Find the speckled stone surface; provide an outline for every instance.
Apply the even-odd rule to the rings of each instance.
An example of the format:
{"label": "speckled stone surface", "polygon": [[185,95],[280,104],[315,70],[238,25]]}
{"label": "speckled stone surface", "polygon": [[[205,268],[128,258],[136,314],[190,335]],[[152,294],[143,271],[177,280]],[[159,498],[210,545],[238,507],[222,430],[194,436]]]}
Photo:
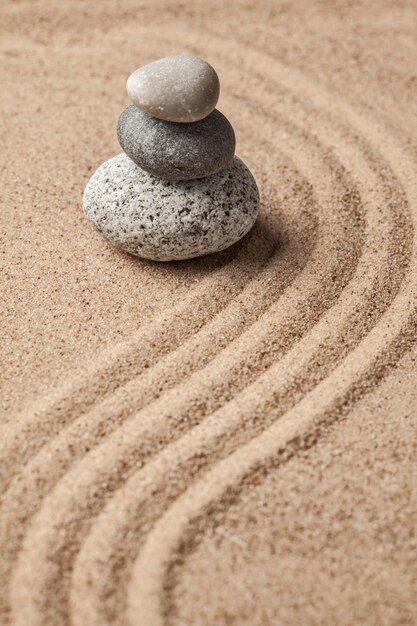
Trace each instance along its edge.
{"label": "speckled stone surface", "polygon": [[204,118],[214,110],[219,97],[220,88],[217,74],[211,65],[197,57],[189,55],[176,55],[157,60],[138,69],[129,76],[127,83],[127,93],[133,104],[150,114],[160,119],[182,123],[193,122]]}
{"label": "speckled stone surface", "polygon": [[211,175],[227,166],[233,157],[235,149],[235,136],[232,126],[224,115],[216,110],[203,120],[187,124],[180,124],[157,119],[142,111],[133,105],[129,105],[122,113],[118,121],[117,132],[120,145],[129,157],[143,169],[155,175],[171,180],[189,180]]}
{"label": "speckled stone surface", "polygon": [[242,161],[235,156],[227,168],[208,178],[189,181],[168,181],[157,178],[141,169],[123,153],[101,165],[89,181],[84,192],[83,205],[87,219],[104,237],[118,247],[132,254],[152,260],[165,261],[191,258],[223,250],[241,239],[252,228],[258,213],[259,195],[256,183],[251,173]]}

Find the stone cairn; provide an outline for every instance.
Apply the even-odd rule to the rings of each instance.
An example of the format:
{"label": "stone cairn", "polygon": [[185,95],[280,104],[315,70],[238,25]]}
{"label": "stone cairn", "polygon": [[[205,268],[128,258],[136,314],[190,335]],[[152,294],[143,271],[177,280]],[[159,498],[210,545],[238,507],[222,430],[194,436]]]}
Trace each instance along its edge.
{"label": "stone cairn", "polygon": [[122,112],[117,127],[118,139],[124,152],[102,164],[87,184],[83,198],[85,215],[94,228],[113,244],[134,255],[158,261],[187,259],[223,250],[241,239],[253,226],[259,210],[259,195],[256,183],[250,171],[240,159],[235,156],[235,136],[231,123],[215,108],[219,95],[219,79],[214,69],[206,62],[194,56],[179,55],[160,59],[135,71],[127,80],[127,93],[133,103]]}

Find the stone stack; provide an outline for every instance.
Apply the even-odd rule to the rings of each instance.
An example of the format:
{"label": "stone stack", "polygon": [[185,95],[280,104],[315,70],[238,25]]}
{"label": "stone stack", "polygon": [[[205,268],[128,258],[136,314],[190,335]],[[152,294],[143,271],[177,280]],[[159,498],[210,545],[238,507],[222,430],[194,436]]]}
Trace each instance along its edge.
{"label": "stone stack", "polygon": [[194,56],[179,55],[158,60],[135,71],[127,80],[127,92],[133,104],[127,107],[120,116],[117,129],[118,139],[124,152],[102,164],[89,181],[84,192],[83,205],[87,219],[104,237],[123,250],[144,258],[160,261],[186,259],[220,251],[235,243],[248,232],[256,220],[259,204],[259,193],[253,176],[241,160],[235,156],[235,136],[231,123],[215,108],[219,95],[219,81],[215,70],[206,62]]}

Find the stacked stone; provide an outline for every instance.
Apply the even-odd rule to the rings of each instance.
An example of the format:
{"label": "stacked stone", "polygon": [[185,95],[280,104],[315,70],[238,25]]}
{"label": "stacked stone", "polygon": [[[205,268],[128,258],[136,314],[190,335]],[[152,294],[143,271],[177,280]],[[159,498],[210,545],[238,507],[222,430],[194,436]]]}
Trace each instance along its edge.
{"label": "stacked stone", "polygon": [[220,90],[217,73],[208,63],[194,56],[179,55],[158,60],[135,71],[127,80],[127,92],[133,104],[127,107],[120,116],[117,129],[118,139],[124,152],[104,163],[94,174],[86,186],[83,199],[84,210],[88,220],[104,237],[123,250],[144,258],[161,261],[185,259],[220,251],[237,242],[251,229],[257,217],[259,205],[259,193],[253,176],[241,160],[235,156],[235,134],[229,121],[216,108]]}

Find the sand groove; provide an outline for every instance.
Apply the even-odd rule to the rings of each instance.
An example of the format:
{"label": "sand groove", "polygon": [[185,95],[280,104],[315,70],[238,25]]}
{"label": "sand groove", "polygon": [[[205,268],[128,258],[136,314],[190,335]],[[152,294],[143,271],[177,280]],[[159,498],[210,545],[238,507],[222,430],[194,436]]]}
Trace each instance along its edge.
{"label": "sand groove", "polygon": [[[186,554],[195,537],[207,521],[210,506],[227,496],[227,492],[233,486],[235,490],[248,474],[274,459],[278,463],[280,452],[284,451],[284,458],[299,446],[308,444],[309,436],[313,441],[324,421],[339,416],[362,394],[368,392],[370,384],[377,384],[381,377],[408,348],[415,335],[417,322],[415,301],[416,283],[413,272],[416,262],[416,250],[414,245],[411,268],[405,279],[398,296],[377,325],[345,359],[338,368],[280,420],[250,443],[238,449],[233,455],[216,465],[201,481],[194,484],[187,490],[182,498],[178,498],[149,535],[136,563],[130,587],[129,623],[163,624],[173,613],[174,608],[164,595],[164,590],[170,590],[175,582],[167,579],[181,553]],[[393,169],[403,153],[391,139],[388,143],[386,134],[366,119],[362,118],[346,106],[338,103],[340,107],[365,137],[369,138],[389,159],[390,165]],[[406,170],[395,172],[402,183],[414,210],[417,203],[417,188],[413,179],[414,164],[408,160]],[[296,73],[294,83],[301,83],[311,92],[313,87]],[[319,95],[321,102],[331,96],[322,91]],[[415,229],[417,216],[411,212]],[[368,375],[373,365],[373,376]],[[382,327],[384,331],[381,335],[378,331]]]}
{"label": "sand groove", "polygon": [[[126,524],[123,529],[122,533],[119,532],[125,541],[126,537],[126,534],[131,532],[134,525],[135,516],[139,515],[138,514],[138,510],[133,507],[132,502],[132,497],[134,493],[137,493],[137,490],[133,490],[127,494],[124,500],[124,504],[127,509],[130,505],[131,510],[133,508],[135,512],[134,513],[130,519],[128,519]],[[113,520],[114,518],[114,512],[123,509],[123,498],[116,502],[111,508],[109,504],[109,513],[107,522],[109,522],[112,517],[110,510],[113,514]],[[118,529],[116,528],[117,524],[111,524],[111,532],[107,538],[115,536]],[[105,535],[102,542],[99,538],[96,543],[103,549],[106,538]],[[111,555],[109,549],[106,553],[109,558],[110,556],[110,561],[113,566],[113,575],[114,573],[114,561],[111,561]],[[102,596],[98,595],[97,600],[100,601],[109,593],[107,588],[107,594],[103,592]],[[116,545],[113,552],[117,553],[117,550],[120,549],[120,545]],[[74,607],[79,607],[78,602],[74,603]],[[93,567],[90,571],[90,575],[94,571]],[[154,476],[158,473],[154,470]],[[101,619],[105,616],[101,613]],[[196,453],[196,449],[194,447],[194,453]],[[103,522],[103,528],[105,528],[105,524]],[[107,579],[103,575],[103,580]],[[82,571],[82,567],[80,567],[80,572]],[[135,485],[138,487],[139,482]],[[104,592],[103,588],[101,591]],[[79,600],[78,596],[76,599]],[[97,609],[97,604],[95,608]],[[84,613],[85,618],[86,613]],[[172,467],[169,468],[172,470]],[[84,579],[84,583],[86,582]],[[97,563],[94,564],[97,565]],[[82,623],[82,621],[79,622]],[[88,572],[88,567],[87,570]]]}
{"label": "sand groove", "polygon": [[[246,105],[239,119],[258,151],[268,150],[263,167],[270,182],[264,186],[265,208],[276,219],[274,227],[267,221],[183,303],[145,326],[127,343],[101,356],[96,367],[21,416],[0,446],[4,459],[13,459],[13,471],[5,470],[0,539],[6,546],[2,575],[12,583],[0,591],[0,606],[7,624],[18,626],[130,624],[136,626],[161,626],[172,621],[176,611],[171,593],[187,554],[193,549],[220,507],[225,506],[254,472],[283,462],[301,447],[313,444],[325,422],[342,418],[359,398],[373,388],[409,347],[416,331],[416,249],[411,246],[416,227],[417,188],[414,163],[392,136],[332,94],[253,47],[246,59],[239,44],[214,39],[206,48],[243,64],[236,70],[231,100]],[[279,175],[295,181],[292,198],[279,196]],[[190,50],[198,52],[198,37],[184,34]],[[254,74],[257,90],[240,78],[249,70]],[[301,206],[304,227],[298,231],[296,215]],[[284,129],[288,137],[278,152]],[[276,91],[283,92],[283,101],[277,101]]]}
{"label": "sand groove", "polygon": [[[183,442],[180,438],[178,445],[179,451],[183,450],[182,454],[185,454],[184,461],[183,461],[186,465],[186,460],[193,459],[196,454],[201,454],[201,448],[194,446],[195,442],[194,438],[195,434],[191,431],[189,439],[191,439],[191,445],[189,442],[187,448],[187,438],[185,437]],[[308,380],[309,367],[303,361],[300,366],[299,360],[300,362],[300,349],[295,350],[296,354],[295,358],[290,352],[288,356],[288,360],[294,359],[295,363],[299,365],[300,371],[300,375],[294,377],[299,386],[303,378]],[[374,294],[376,288],[381,286],[380,281],[378,283],[378,278],[379,274],[375,277],[370,277],[365,274],[362,279],[363,281],[363,285],[359,285],[358,291],[360,296],[364,295],[361,291],[364,287],[366,285],[369,291]],[[319,332],[316,333],[317,336],[318,348],[322,350],[322,345],[323,339],[327,338],[328,339],[327,335],[329,331],[329,322],[323,323],[321,320],[321,327],[322,325],[321,333]],[[379,255],[379,263],[378,261],[379,269],[384,266],[383,258],[387,258],[387,250],[378,250],[372,249],[372,243],[370,246],[371,254],[375,254]],[[163,461],[164,455],[168,454],[170,453],[162,452],[162,456],[161,454],[160,457],[156,457],[155,461],[156,467],[150,465],[147,467],[152,467],[153,474],[156,478],[158,476],[157,469],[159,467],[159,463],[163,468]],[[370,233],[375,233],[375,237],[377,237],[378,231],[375,232],[375,228],[378,228],[378,222],[375,218],[375,223],[373,223],[371,219],[368,229]],[[340,326],[339,329],[339,334],[336,333],[336,338],[331,336],[331,341],[329,341],[329,345],[334,345],[335,338],[340,342]],[[209,460],[207,461],[212,462],[216,460],[215,446],[213,446],[214,450],[211,451]],[[348,315],[344,314],[347,319],[347,323],[351,322],[352,311],[350,311]],[[213,414],[213,417],[217,418],[217,423],[220,423],[223,416],[220,413],[220,417]],[[45,521],[46,517],[50,519],[49,515],[52,509],[49,512],[44,510],[44,516],[43,518]],[[282,392],[285,396],[284,390],[288,389],[288,381],[283,381],[284,391]],[[214,439],[225,434],[224,430],[221,430],[220,435],[215,431],[215,435]],[[45,591],[48,587],[49,583],[45,584],[45,581],[41,581]],[[337,320],[340,315],[340,309],[335,313],[335,317]],[[316,381],[310,379],[307,384],[307,390],[309,384],[314,384]],[[231,398],[231,402],[239,402],[240,398],[238,396],[233,400]],[[372,176],[372,171],[370,170],[368,165],[367,171],[366,169],[367,175],[371,174]],[[387,271],[386,277],[382,282],[382,284],[388,280],[389,280]],[[346,187],[346,189],[351,189],[351,181]],[[324,253],[325,249],[325,245],[320,250],[321,253]],[[322,243],[329,245],[330,241],[326,240]],[[226,428],[226,433],[231,435],[231,431]],[[310,359],[310,365],[315,362],[314,359]],[[41,520],[37,520],[40,528],[42,517],[41,515]],[[289,388],[293,387],[294,383],[294,379],[289,387]],[[147,472],[151,471],[145,467],[144,471]],[[239,443],[239,439],[236,439],[235,445]],[[17,612],[16,616],[19,620],[19,612]],[[250,345],[250,349],[253,350],[253,345],[254,344]],[[303,389],[303,385],[301,385],[301,391],[306,391]],[[239,362],[239,367],[241,367],[243,363]],[[235,410],[232,405],[231,412]],[[335,164],[331,163],[332,167],[334,168]],[[368,214],[366,217],[367,221],[369,220]],[[341,356],[340,354],[335,356],[336,358]],[[323,163],[320,163],[321,168],[323,167]],[[381,273],[383,277],[384,275],[383,270]],[[225,411],[227,406],[231,406],[230,405],[225,405]],[[345,278],[350,279],[350,275]],[[342,331],[346,330],[342,326]],[[314,354],[314,350],[309,351]],[[227,449],[223,451],[227,454]],[[34,539],[32,545],[36,543]],[[34,609],[33,603],[32,605],[31,609]],[[393,242],[391,241],[390,245],[392,246]],[[323,284],[321,284],[320,287],[323,288]],[[323,315],[323,313],[321,310],[320,314]],[[343,306],[339,308],[341,308],[343,312]],[[276,314],[276,310],[272,313]],[[212,388],[210,388],[210,392],[212,392]],[[184,470],[184,466],[180,469]],[[17,577],[18,578],[21,574],[18,574]],[[349,297],[353,294],[349,294],[348,293]],[[204,421],[201,425],[204,426]],[[34,594],[39,591],[39,588]],[[36,612],[31,615],[36,615]],[[302,294],[304,297],[305,299],[305,294]],[[310,370],[310,377],[312,373]],[[201,441],[199,437],[196,438]],[[308,335],[307,337],[308,341],[309,339]],[[342,352],[342,357],[343,355],[343,349]],[[345,227],[348,225],[346,223]],[[342,289],[344,286],[342,284]],[[148,475],[148,479],[149,477],[151,475]],[[36,532],[34,536],[36,537]],[[49,559],[51,556],[49,554]],[[305,279],[305,276],[302,278]],[[295,366],[292,367],[295,369]],[[200,431],[203,432],[203,429]],[[362,186],[363,184],[361,180]],[[322,277],[322,279],[324,278],[326,277]],[[297,398],[293,398],[293,400],[295,399]],[[139,484],[141,484],[140,482],[139,480]],[[252,433],[253,435],[253,428]],[[41,596],[42,598],[42,591]],[[298,349],[298,343],[297,346]],[[307,361],[308,364],[308,358]],[[125,453],[125,451],[122,452]],[[61,502],[62,505],[62,499]],[[82,621],[79,622],[82,623]],[[349,156],[348,159],[349,161]],[[334,194],[334,189],[333,192]],[[372,219],[372,214],[371,217]],[[394,294],[395,296],[395,291]],[[347,299],[347,294],[346,297]],[[301,380],[300,378],[301,375]],[[242,400],[243,402],[243,397]],[[241,415],[240,418],[241,420]],[[255,431],[256,433],[256,428]],[[171,496],[172,498],[172,493]],[[56,507],[56,502],[55,505]],[[62,531],[62,526],[61,529]]]}
{"label": "sand groove", "polygon": [[[226,411],[220,412],[202,424],[201,435],[196,430],[191,433],[190,438],[184,437],[174,449],[166,450],[166,455],[179,460],[174,465],[171,460],[169,478],[165,475],[158,484],[158,478],[167,463],[163,455],[142,472],[131,479],[130,483],[108,506],[98,526],[93,527],[90,537],[81,553],[81,562],[74,575],[74,584],[79,593],[74,596],[74,618],[79,615],[79,624],[89,616],[95,615],[97,624],[103,619],[110,620],[115,608],[111,606],[105,613],[105,605],[116,591],[108,588],[108,571],[98,565],[102,560],[111,564],[112,582],[123,567],[123,552],[128,552],[131,545],[140,542],[139,533],[143,535],[144,529],[153,520],[148,518],[149,513],[145,510],[147,505],[152,511],[151,515],[155,515],[154,507],[146,499],[150,486],[160,494],[168,489],[168,498],[173,498],[172,486],[166,487],[168,480],[174,482],[181,477],[188,476],[190,481],[210,462],[220,454],[226,454],[229,448],[225,440],[225,436],[234,438],[234,444],[242,440],[242,431],[247,427],[259,431],[260,423],[245,425],[245,419],[240,410],[241,405],[245,407],[245,411],[254,414],[258,412],[243,396],[237,396],[237,406],[233,401]],[[298,394],[302,394],[309,360],[312,371],[317,375],[317,363],[310,354],[309,345],[314,344],[310,336],[302,347],[309,356],[302,362],[300,377],[296,379],[297,358],[300,362],[300,350],[296,350],[296,358],[280,361],[280,370],[292,372],[292,385],[296,381],[299,387]],[[284,411],[289,385],[288,379],[277,373],[275,377],[275,403],[279,396],[280,412]],[[89,595],[89,601],[84,610],[80,610],[82,589],[100,579],[96,596]],[[323,352],[323,334],[318,333],[319,338],[316,353]],[[334,313],[335,321],[343,312],[343,306],[339,306]],[[376,273],[375,279],[376,285],[383,274]],[[352,294],[347,292],[344,301],[348,301]],[[278,382],[282,380],[282,392],[279,392]],[[368,172],[370,186],[373,177]],[[238,432],[234,430],[234,424],[238,424]],[[326,329],[332,326],[326,320]],[[122,513],[126,516],[121,525]],[[386,286],[389,282],[388,274],[386,275]],[[337,338],[338,342],[343,338],[343,334]],[[119,537],[119,542],[115,542],[114,537]],[[365,313],[371,316],[371,309]],[[337,329],[343,333],[344,327]],[[355,307],[355,298],[351,304]],[[82,553],[86,555],[83,561]],[[221,451],[217,449],[221,445]]]}
{"label": "sand groove", "polygon": [[[157,467],[148,467],[147,478],[138,475],[132,478],[119,496],[107,506],[107,510],[101,518],[100,526],[94,528],[83,550],[86,556],[75,570],[74,580],[73,615],[81,625],[87,616],[95,616],[93,623],[111,622],[115,620],[114,604],[106,612],[103,606],[115,591],[108,587],[109,579],[108,575],[111,567],[112,580],[120,584],[119,568],[123,568],[123,548],[127,554],[126,541],[136,544],[140,543],[139,531],[144,535],[149,524],[148,512],[142,513],[146,506],[153,508],[147,500],[147,493],[150,489],[149,484],[159,476]],[[188,445],[190,480],[198,474],[201,467],[206,465],[199,458],[207,455],[208,433],[213,434],[214,441],[220,436],[214,425],[211,433],[209,425],[205,423],[206,431],[200,440],[193,432],[192,442],[184,438],[176,449],[171,451],[171,458],[180,459],[177,467],[179,471],[178,477],[184,477],[185,468],[182,464],[183,455]],[[163,475],[164,459],[159,459],[160,463],[159,467],[163,477],[160,484],[155,480],[153,490],[158,489],[159,494],[169,478]],[[87,583],[96,587],[95,596],[90,594],[85,600],[87,604],[82,608],[83,589]],[[99,554],[105,563],[110,563],[109,571],[104,567],[100,577]],[[221,427],[219,431],[231,435],[230,421],[227,428]],[[172,461],[171,460],[169,477],[174,482]],[[174,498],[170,484],[168,498]],[[131,623],[142,623],[136,614],[135,620]],[[248,405],[242,400],[241,404],[248,410]],[[286,364],[280,362],[280,371]],[[335,311],[335,321],[340,311]],[[275,382],[279,377],[279,372],[276,372]],[[139,603],[134,602],[135,612]],[[125,518],[121,524],[122,511]],[[346,294],[346,303],[351,294]],[[371,223],[370,230],[376,225]],[[255,407],[250,407],[255,414]],[[197,447],[199,440],[202,447]],[[216,457],[214,452],[211,461]],[[274,394],[274,402],[278,399]],[[220,418],[224,421],[224,413]],[[118,537],[118,543],[113,539]]]}
{"label": "sand groove", "polygon": [[[108,570],[100,566],[102,562],[110,564],[113,582],[119,571],[123,566],[123,552],[128,553],[127,544],[140,544],[141,538],[156,514],[148,493],[166,493],[167,501],[174,498],[181,478],[195,479],[207,465],[230,450],[226,437],[233,437],[235,446],[242,440],[242,433],[246,428],[254,433],[259,430],[261,419],[259,413],[266,409],[272,409],[273,405],[260,407],[252,406],[250,401],[241,394],[222,411],[218,412],[191,433],[169,449],[146,468],[133,477],[122,491],[108,506],[99,523],[93,528],[81,554],[79,566],[74,573],[74,587],[73,618],[79,617],[77,623],[82,624],[87,615],[94,616],[97,624],[104,619],[110,621],[115,614],[112,606],[105,613],[105,605],[115,591],[108,587]],[[285,410],[287,391],[295,380],[301,387],[308,368],[305,362],[300,366],[300,350],[294,358],[281,360],[279,372],[275,372],[274,402],[279,402],[280,412]],[[90,594],[84,610],[81,599],[87,583],[98,587],[95,597]],[[308,355],[305,360],[315,364],[314,369],[317,373],[317,364],[309,353],[307,341],[304,347]],[[255,416],[254,423],[246,423],[245,413]],[[291,383],[281,374],[283,370],[291,373]],[[167,476],[168,458],[176,458],[175,463],[169,461],[169,472]],[[262,389],[258,397],[267,396],[266,389]],[[323,348],[322,342],[315,352],[320,354]],[[297,381],[297,364],[302,371]],[[277,385],[282,381],[282,391]]]}

